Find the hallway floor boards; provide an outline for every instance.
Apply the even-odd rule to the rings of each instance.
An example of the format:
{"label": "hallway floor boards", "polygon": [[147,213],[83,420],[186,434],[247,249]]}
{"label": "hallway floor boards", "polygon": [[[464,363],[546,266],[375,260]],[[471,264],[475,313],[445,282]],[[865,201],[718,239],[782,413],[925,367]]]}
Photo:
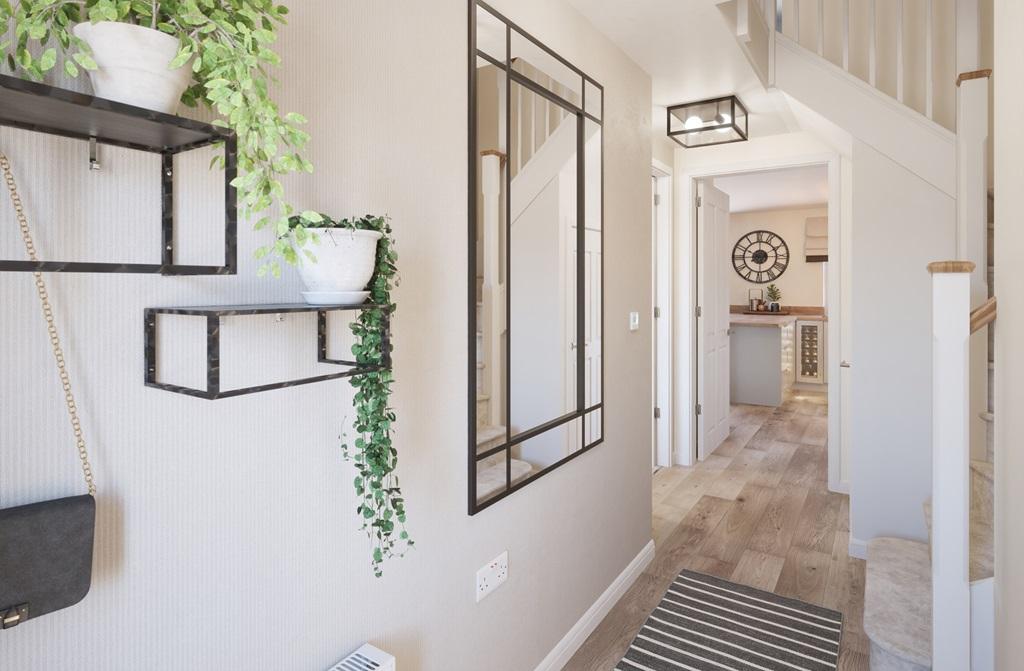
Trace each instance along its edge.
{"label": "hallway floor boards", "polygon": [[732,407],[729,438],[703,462],[692,468],[676,467],[658,470],[653,479],[653,537],[657,546],[654,560],[563,669],[567,671],[603,671],[614,667],[674,577],[683,569],[695,570],[843,612],[845,619],[839,669],[846,671],[868,671],[868,642],[862,627],[865,562],[848,556],[849,497],[827,491],[827,401],[824,394],[796,392],[781,406],[777,408],[738,405]]}

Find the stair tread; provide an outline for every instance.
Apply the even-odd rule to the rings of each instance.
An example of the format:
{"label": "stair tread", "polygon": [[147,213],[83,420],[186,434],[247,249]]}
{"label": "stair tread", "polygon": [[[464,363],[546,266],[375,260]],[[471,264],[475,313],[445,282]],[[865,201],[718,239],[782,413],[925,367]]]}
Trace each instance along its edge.
{"label": "stair tread", "polygon": [[476,434],[476,441],[478,446],[485,444],[504,437],[506,434],[506,426],[497,426],[485,425],[485,426],[478,428]]}
{"label": "stair tread", "polygon": [[[504,489],[506,480],[506,463],[501,462],[480,470],[477,475],[477,496],[478,500],[484,499]],[[533,467],[530,463],[516,459],[511,459],[511,468],[512,484],[515,484],[529,476],[533,472]]]}
{"label": "stair tread", "polygon": [[971,460],[971,469],[977,472],[990,482],[993,482],[994,476],[994,466],[991,462],[980,460]]}
{"label": "stair tread", "polygon": [[931,635],[932,605],[930,551],[927,544],[895,538],[877,538],[869,542],[866,570],[864,630],[872,642],[899,658],[927,668],[931,667]]}

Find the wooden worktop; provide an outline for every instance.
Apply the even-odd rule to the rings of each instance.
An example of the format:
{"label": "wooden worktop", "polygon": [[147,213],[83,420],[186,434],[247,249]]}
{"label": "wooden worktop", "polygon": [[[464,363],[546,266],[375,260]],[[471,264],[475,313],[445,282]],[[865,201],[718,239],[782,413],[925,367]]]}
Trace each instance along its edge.
{"label": "wooden worktop", "polygon": [[774,327],[779,328],[793,324],[797,321],[798,317],[794,315],[775,315],[766,312],[762,315],[760,314],[756,315],[730,314],[730,326]]}

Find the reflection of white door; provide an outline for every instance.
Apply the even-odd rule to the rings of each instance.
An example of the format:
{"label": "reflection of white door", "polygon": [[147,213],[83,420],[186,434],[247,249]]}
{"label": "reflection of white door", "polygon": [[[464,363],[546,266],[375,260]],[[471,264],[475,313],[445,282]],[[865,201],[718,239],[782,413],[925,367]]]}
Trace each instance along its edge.
{"label": "reflection of white door", "polygon": [[701,313],[698,319],[698,374],[697,395],[700,412],[698,419],[698,458],[703,459],[714,451],[728,436],[730,360],[729,337],[729,196],[705,181],[699,181],[698,188],[697,233],[698,237],[698,266],[697,271],[698,303]]}
{"label": "reflection of white door", "polygon": [[[584,304],[586,308],[585,319],[585,345],[584,356],[586,389],[585,394],[585,405],[588,409],[601,402],[602,334],[602,312],[601,279],[602,257],[601,232],[588,228],[585,232],[585,254],[584,258],[585,288]],[[588,415],[586,419],[586,440],[589,445],[600,437],[601,412],[596,412]]]}

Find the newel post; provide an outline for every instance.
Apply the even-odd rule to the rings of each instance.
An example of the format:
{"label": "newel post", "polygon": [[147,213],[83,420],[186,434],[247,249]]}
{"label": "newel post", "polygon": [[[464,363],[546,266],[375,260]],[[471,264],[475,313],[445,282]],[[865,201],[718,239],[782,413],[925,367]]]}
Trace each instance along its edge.
{"label": "newel post", "polygon": [[970,668],[970,629],[969,539],[970,481],[969,409],[971,278],[975,265],[967,261],[949,261],[928,264],[932,277],[933,309],[932,476],[932,546],[933,670],[938,671],[960,671]]}

